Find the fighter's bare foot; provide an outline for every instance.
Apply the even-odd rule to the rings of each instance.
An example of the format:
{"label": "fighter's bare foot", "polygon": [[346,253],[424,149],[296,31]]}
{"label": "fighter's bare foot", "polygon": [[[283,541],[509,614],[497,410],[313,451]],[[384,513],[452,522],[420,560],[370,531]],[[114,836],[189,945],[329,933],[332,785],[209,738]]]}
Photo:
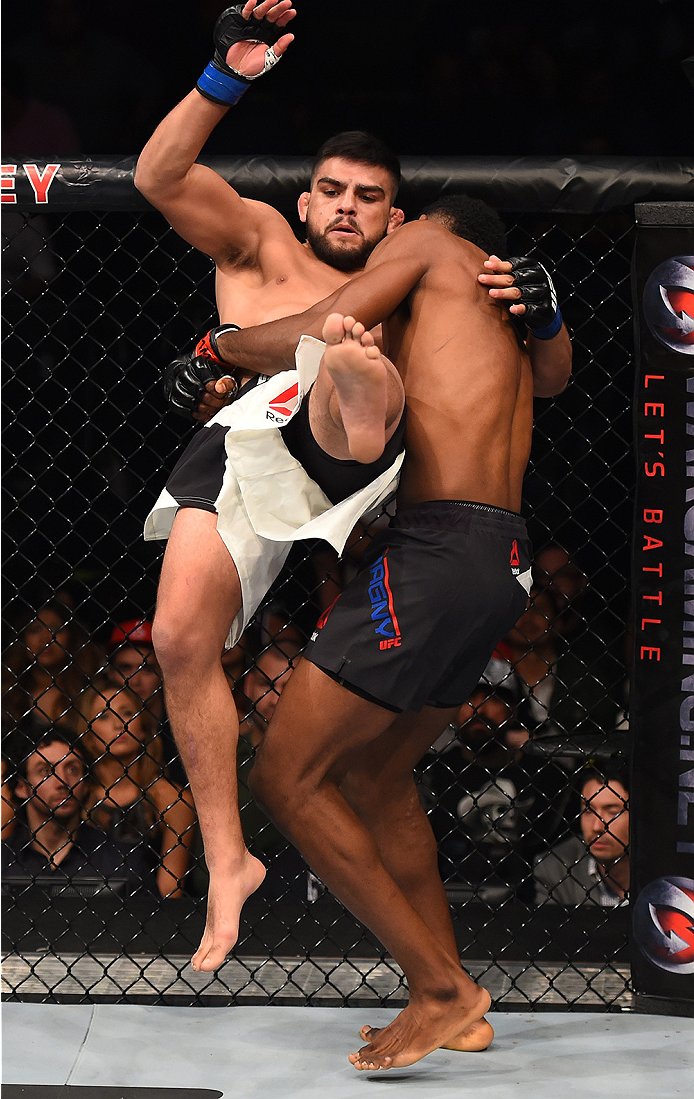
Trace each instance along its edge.
{"label": "fighter's bare foot", "polygon": [[[486,1050],[492,1043],[494,1036],[493,1028],[486,1018],[482,1018],[465,1029],[456,1034],[440,1047],[449,1050],[465,1052],[478,1052]],[[373,1044],[383,1028],[372,1028],[365,1024],[359,1032],[363,1041]]]}
{"label": "fighter's bare foot", "polygon": [[350,453],[354,460],[364,463],[372,463],[381,455],[385,446],[385,422],[387,403],[388,374],[386,365],[370,333],[365,331],[364,326],[350,317],[335,313],[328,316],[323,329],[323,338],[327,346],[322,360],[334,384]]}
{"label": "fighter's bare foot", "polygon": [[221,966],[238,939],[239,922],[241,910],[246,899],[261,885],[266,873],[263,863],[246,851],[243,863],[237,872],[220,875],[211,870],[208,894],[206,925],[200,945],[190,961],[194,971],[211,972]]}
{"label": "fighter's bare foot", "polygon": [[462,995],[443,1001],[432,998],[413,1000],[397,1017],[393,1022],[378,1032],[375,1039],[357,1053],[349,1056],[350,1061],[359,1071],[405,1067],[415,1063],[438,1048],[447,1046],[455,1036],[471,1028],[474,1023],[482,1021],[491,1004],[489,993],[480,986],[472,999]]}

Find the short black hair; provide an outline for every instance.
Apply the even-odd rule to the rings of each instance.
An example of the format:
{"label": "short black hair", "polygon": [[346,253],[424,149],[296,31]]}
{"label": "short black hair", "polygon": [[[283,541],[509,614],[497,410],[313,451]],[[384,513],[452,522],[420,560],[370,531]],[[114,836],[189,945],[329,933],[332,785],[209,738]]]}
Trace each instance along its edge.
{"label": "short black hair", "polygon": [[32,755],[55,743],[61,743],[66,747],[65,756],[72,754],[77,755],[84,767],[84,778],[91,779],[92,759],[81,740],[73,735],[71,730],[54,725],[49,725],[46,730],[29,750],[25,752],[17,765],[14,780],[22,779],[27,782],[27,764]]}
{"label": "short black hair", "polygon": [[312,165],[311,178],[312,182],[321,163],[328,158],[337,157],[378,167],[385,168],[393,178],[395,185],[394,197],[400,184],[401,170],[399,159],[385,142],[376,136],[365,131],[356,130],[341,132],[328,139],[317,152]]}
{"label": "short black hair", "polygon": [[629,769],[627,763],[622,760],[610,760],[603,762],[589,764],[580,774],[580,791],[584,789],[588,781],[595,781],[602,785],[609,785],[615,782],[619,782],[626,792],[630,794],[630,784]]}
{"label": "short black hair", "polygon": [[421,211],[429,218],[440,221],[450,231],[456,235],[473,243],[489,255],[496,255],[503,259],[507,257],[507,248],[506,229],[497,212],[483,201],[464,194],[444,194]]}

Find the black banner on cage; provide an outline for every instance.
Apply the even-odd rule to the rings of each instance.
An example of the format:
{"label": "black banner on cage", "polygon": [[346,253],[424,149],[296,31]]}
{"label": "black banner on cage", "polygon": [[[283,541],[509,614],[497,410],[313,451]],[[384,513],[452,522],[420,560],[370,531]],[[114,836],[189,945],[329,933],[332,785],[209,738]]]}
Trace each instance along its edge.
{"label": "black banner on cage", "polygon": [[637,473],[633,571],[634,666],[631,697],[631,726],[633,735],[631,841],[634,950],[631,969],[637,995],[673,1004],[694,1001],[694,203],[637,205],[637,232],[633,271],[637,358],[635,409]]}

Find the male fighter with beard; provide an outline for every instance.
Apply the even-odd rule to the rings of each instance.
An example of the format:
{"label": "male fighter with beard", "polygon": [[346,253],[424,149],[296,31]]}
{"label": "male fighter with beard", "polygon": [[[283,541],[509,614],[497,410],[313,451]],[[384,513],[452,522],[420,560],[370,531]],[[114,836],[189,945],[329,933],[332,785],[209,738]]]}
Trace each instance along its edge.
{"label": "male fighter with beard", "polygon": [[[406,1067],[440,1046],[485,1048],[492,1030],[483,1018],[491,997],[462,971],[437,862],[434,838],[415,791],[411,770],[473,690],[497,642],[515,623],[525,607],[530,584],[530,549],[520,509],[523,477],[530,452],[534,397],[561,393],[571,374],[571,347],[557,315],[531,339],[543,346],[532,362],[507,313],[477,282],[488,253],[504,253],[503,226],[483,203],[452,195],[431,206],[425,219],[402,227],[376,246],[361,276],[300,316],[219,338],[224,357],[247,368],[279,368],[290,360],[300,335],[321,332],[328,346],[323,359],[335,379],[359,375],[376,385],[386,365],[375,348],[351,339],[355,316],[367,329],[383,321],[390,354],[404,382],[408,411],[406,449],[395,519],[369,545],[361,569],[322,621],[279,701],[250,777],[253,794],[333,893],[373,932],[405,971],[411,1003],[388,1028],[366,1034],[370,1044],[349,1058],[358,1069]],[[362,431],[377,430],[378,422],[368,399],[349,410]]]}
{"label": "male fighter with beard", "polygon": [[[219,494],[233,478],[229,453],[267,474],[259,428],[252,453],[246,446],[245,417],[252,414],[254,427],[270,410],[285,425],[290,416],[279,389],[264,398],[265,384],[241,391],[245,394],[191,444],[148,523],[150,537],[169,537],[159,590],[154,639],[164,678],[169,715],[196,802],[211,877],[206,932],[192,963],[208,971],[220,965],[237,938],[240,906],[262,879],[264,869],[246,850],[238,821],[235,766],[236,712],[219,656],[233,624],[237,631],[255,610],[247,595],[262,596],[282,562],[277,523],[287,523],[287,511],[269,516],[276,524],[267,538],[244,522],[240,542],[236,540],[247,497],[235,480],[228,508],[220,507]],[[307,228],[307,243],[299,244],[283,216],[263,203],[243,199],[214,171],[194,162],[210,132],[255,76],[261,74],[289,46],[292,35],[278,35],[295,13],[288,0],[249,1],[223,13],[215,31],[216,55],[197,86],[162,122],[139,158],[135,184],[183,237],[216,260],[220,321],[247,326],[302,310],[335,289],[360,270],[377,242],[403,222],[402,212],[392,206],[400,173],[397,159],[381,144],[363,134],[343,134],[326,144],[317,159],[310,190],[299,198],[299,213]],[[350,451],[330,373],[324,368],[311,392],[308,410],[299,407],[289,425],[304,416],[293,442],[284,437],[293,455],[305,443],[338,461],[340,476],[357,474],[358,482],[342,483],[341,494],[362,489],[374,504],[386,492],[396,465],[403,388],[392,370],[382,397],[381,437],[387,444],[378,466],[356,469],[352,456],[368,461],[377,454]],[[193,411],[211,374],[228,372],[214,359],[215,336],[202,341],[205,360],[188,362],[170,379],[173,403]],[[292,493],[277,472],[275,497],[313,521],[317,496],[319,517],[336,495],[300,473],[297,461],[291,464]],[[281,457],[276,432],[265,431],[267,456]],[[237,385],[223,378],[218,387]]]}
{"label": "male fighter with beard", "polygon": [[[248,375],[237,400],[192,441],[148,521],[148,537],[169,537],[161,575],[153,634],[164,681],[169,716],[196,803],[210,876],[207,928],[192,965],[209,971],[220,964],[237,939],[240,908],[265,875],[263,865],[246,850],[238,818],[236,773],[237,711],[220,661],[226,639],[237,637],[280,569],[293,537],[332,537],[338,551],[361,513],[394,489],[401,447],[402,383],[393,369],[382,393],[382,445],[372,465],[370,454],[350,453],[329,373],[323,369],[312,389],[308,417],[296,402],[309,388],[320,358],[311,347],[302,376],[264,381]],[[404,219],[392,205],[400,177],[398,161],[383,144],[362,133],[339,135],[320,153],[310,192],[299,197],[300,216],[307,225],[308,243],[299,244],[286,220],[267,204],[242,199],[215,171],[194,162],[211,131],[249,83],[286,50],[293,36],[280,32],[295,15],[290,0],[251,1],[223,12],[215,28],[216,55],[193,91],[162,121],[139,158],[135,184],[184,238],[216,260],[219,320],[247,326],[302,310],[342,284],[351,272],[360,270],[374,245]],[[313,444],[313,461],[331,467],[324,491],[305,472],[290,452],[307,441]],[[349,497],[336,534],[330,505]],[[274,425],[287,425],[286,447]],[[173,388],[180,398],[179,378]]]}

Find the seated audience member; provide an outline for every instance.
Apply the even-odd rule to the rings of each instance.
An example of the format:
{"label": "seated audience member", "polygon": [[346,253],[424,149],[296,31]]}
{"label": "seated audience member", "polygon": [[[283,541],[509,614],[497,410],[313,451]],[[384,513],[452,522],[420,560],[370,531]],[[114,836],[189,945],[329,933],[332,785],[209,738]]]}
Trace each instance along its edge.
{"label": "seated audience member", "polygon": [[96,782],[90,801],[90,819],[115,839],[133,846],[141,844],[156,872],[157,886],[162,897],[179,897],[183,895],[183,882],[189,867],[196,817],[190,793],[171,782],[166,775],[161,761],[161,740],[153,717],[143,706],[141,699],[128,687],[114,685],[101,676],[80,701],[85,743],[95,760],[93,771]]}
{"label": "seated audience member", "polygon": [[130,892],[148,885],[151,873],[139,852],[127,850],[114,842],[103,832],[82,820],[91,789],[90,762],[83,748],[55,727],[49,727],[27,758],[20,764],[14,792],[20,804],[13,834],[2,843],[2,873],[5,886],[37,884],[71,886],[95,893],[105,887]]}
{"label": "seated audience member", "polygon": [[124,683],[140,698],[148,712],[160,723],[163,717],[163,692],[161,675],[152,640],[152,627],[148,621],[141,619],[121,621],[113,628],[109,640],[110,658],[105,671],[111,681],[119,685]]}
{"label": "seated audience member", "polygon": [[534,872],[536,887],[536,903],[554,902],[565,905],[589,904],[613,907],[628,903],[629,873],[629,782],[626,767],[606,765],[599,770],[591,767],[582,773],[580,780],[581,801],[582,805],[580,818],[581,836],[570,837],[537,859]]}
{"label": "seated audience member", "polygon": [[556,608],[555,630],[566,638],[580,626],[581,620],[582,597],[587,587],[587,578],[572,556],[557,543],[550,543],[535,555],[533,566],[533,578],[535,588],[549,592]]}
{"label": "seated audience member", "polygon": [[498,646],[496,656],[507,662],[509,671],[515,672],[523,689],[524,699],[519,708],[522,723],[532,732],[542,727],[543,732],[570,733],[589,720],[605,729],[614,728],[618,708],[606,689],[620,678],[621,671],[616,672],[607,658],[599,652],[593,657],[580,655],[560,632],[560,615],[551,589],[534,587],[532,591],[529,605],[514,628]]}
{"label": "seated audience member", "polygon": [[153,718],[162,739],[162,760],[175,781],[185,786],[186,778],[176,748],[166,712],[162,679],[152,640],[152,626],[146,619],[138,618],[119,622],[112,630],[108,645],[111,655],[104,671],[108,678],[116,685],[126,684],[138,696],[149,715]]}
{"label": "seated audience member", "polygon": [[511,680],[495,688],[484,678],[458,713],[457,723],[451,728],[454,738],[446,747],[440,739],[435,746],[439,750],[432,763],[428,755],[419,766],[424,785],[434,797],[435,805],[430,814],[440,853],[440,867],[444,880],[452,878],[479,886],[480,896],[487,899],[509,895],[521,885],[527,866],[524,838],[529,832],[528,816],[533,807],[534,795],[526,772],[516,761],[516,741],[522,739],[516,715],[516,701]]}
{"label": "seated audience member", "polygon": [[3,708],[6,725],[26,731],[32,745],[43,726],[59,722],[75,731],[79,721],[73,704],[94,674],[99,663],[96,649],[89,642],[87,633],[75,617],[71,609],[58,599],[53,599],[43,606],[34,620],[22,630],[19,640],[8,653],[7,662],[12,674],[5,693]]}

